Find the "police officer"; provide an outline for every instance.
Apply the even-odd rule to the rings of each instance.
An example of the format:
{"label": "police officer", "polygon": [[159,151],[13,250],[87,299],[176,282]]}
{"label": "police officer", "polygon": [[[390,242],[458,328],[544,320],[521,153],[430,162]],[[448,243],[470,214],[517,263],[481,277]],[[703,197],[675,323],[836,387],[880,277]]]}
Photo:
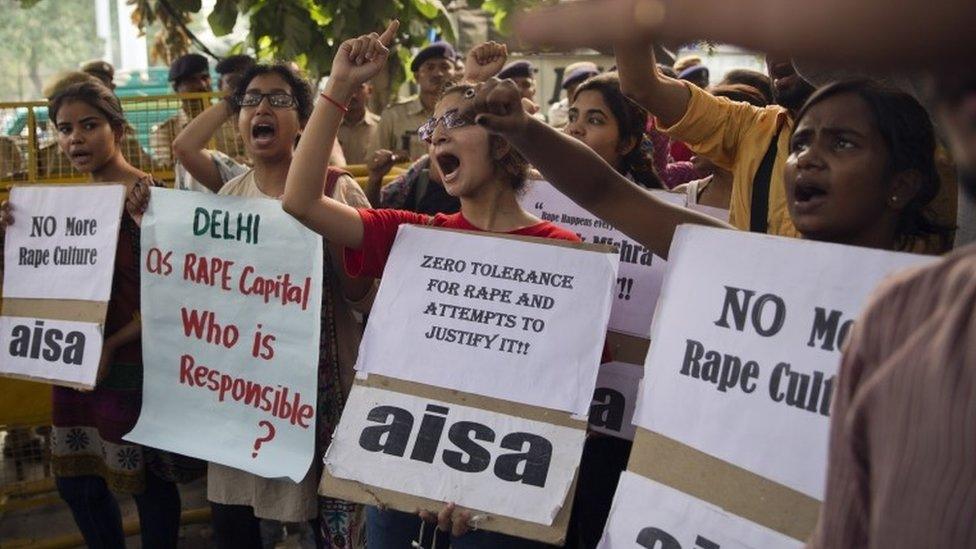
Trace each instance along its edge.
{"label": "police officer", "polygon": [[416,159],[426,153],[427,145],[417,135],[417,129],[433,115],[434,107],[445,86],[455,79],[457,56],[454,47],[445,42],[436,42],[422,49],[413,59],[410,67],[420,91],[417,95],[391,106],[382,113],[378,131],[370,149],[374,151],[380,150],[399,151],[398,157],[409,155],[410,159]]}

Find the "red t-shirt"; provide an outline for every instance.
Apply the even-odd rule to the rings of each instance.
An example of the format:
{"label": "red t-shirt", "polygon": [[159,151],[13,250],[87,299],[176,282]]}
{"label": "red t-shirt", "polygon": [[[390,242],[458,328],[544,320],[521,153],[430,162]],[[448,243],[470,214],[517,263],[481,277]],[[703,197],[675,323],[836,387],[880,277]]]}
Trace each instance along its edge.
{"label": "red t-shirt", "polygon": [[[346,248],[344,255],[346,272],[352,277],[367,276],[377,278],[381,278],[400,224],[426,225],[445,228],[484,232],[464,218],[461,212],[450,214],[438,214],[432,217],[428,215],[403,210],[385,209],[358,209],[363,225],[364,231],[362,247],[358,250]],[[546,221],[535,224],[505,234],[558,239],[579,242],[580,238],[574,233]]]}

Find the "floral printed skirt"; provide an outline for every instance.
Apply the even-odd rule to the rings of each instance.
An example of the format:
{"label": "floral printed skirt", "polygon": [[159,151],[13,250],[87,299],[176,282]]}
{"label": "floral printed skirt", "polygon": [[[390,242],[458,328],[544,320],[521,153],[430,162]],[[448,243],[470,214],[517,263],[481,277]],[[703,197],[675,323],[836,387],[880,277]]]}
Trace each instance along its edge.
{"label": "floral printed skirt", "polygon": [[63,387],[54,387],[52,393],[53,407],[52,454],[54,474],[60,477],[95,475],[103,477],[111,490],[120,493],[141,493],[145,486],[145,459],[143,446],[122,441],[122,437],[131,430],[139,416],[141,405],[141,378],[136,385],[133,370],[138,369],[137,377],[141,377],[141,366],[116,364],[112,366],[109,377],[93,391],[85,392]]}

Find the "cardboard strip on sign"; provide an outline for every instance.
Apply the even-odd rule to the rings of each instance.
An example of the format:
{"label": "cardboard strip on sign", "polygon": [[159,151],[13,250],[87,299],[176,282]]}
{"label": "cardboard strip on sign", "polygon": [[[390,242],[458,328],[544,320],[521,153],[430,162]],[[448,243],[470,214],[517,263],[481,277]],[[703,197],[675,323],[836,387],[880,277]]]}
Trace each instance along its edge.
{"label": "cardboard strip on sign", "polygon": [[813,498],[656,433],[638,427],[628,466],[628,470],[671,487],[720,507],[729,512],[798,540],[807,540],[815,528],[821,503]]}
{"label": "cardboard strip on sign", "polygon": [[577,242],[561,239],[499,233],[482,233],[460,229],[456,229],[433,226],[425,226],[426,229],[464,234],[475,234],[482,236],[543,244],[547,245],[592,251],[604,253],[614,253],[614,249],[611,245],[581,242]]}
{"label": "cardboard strip on sign", "polygon": [[108,302],[71,300],[17,299],[3,299],[2,308],[2,316],[10,316],[69,321],[88,322],[103,324],[106,317]]}
{"label": "cardboard strip on sign", "polygon": [[[374,374],[364,378],[357,378],[356,385],[383,389],[454,404],[484,409],[494,412],[571,428],[586,429],[586,422],[572,417],[568,412],[562,412],[401,380]],[[369,505],[374,505],[415,514],[420,508],[437,512],[444,506],[445,502],[371,486],[355,481],[335,478],[324,468],[318,492],[323,495]],[[570,486],[565,501],[550,526],[481,511],[477,509],[468,509],[473,516],[482,515],[478,528],[548,543],[561,544],[565,541],[575,490],[575,477]]]}
{"label": "cardboard strip on sign", "polygon": [[644,365],[650,344],[648,339],[638,337],[613,331],[608,331],[606,340],[610,350],[613,360],[638,365]]}

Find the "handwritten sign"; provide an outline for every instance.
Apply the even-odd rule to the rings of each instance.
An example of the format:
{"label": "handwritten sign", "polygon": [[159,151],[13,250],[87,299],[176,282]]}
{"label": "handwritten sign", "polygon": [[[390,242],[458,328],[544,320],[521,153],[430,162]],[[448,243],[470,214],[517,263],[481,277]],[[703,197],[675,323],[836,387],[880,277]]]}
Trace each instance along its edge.
{"label": "handwritten sign", "polygon": [[574,247],[569,243],[548,244],[413,226],[401,226],[389,259],[360,350],[357,370],[512,401],[585,415],[588,411],[602,351],[617,260],[615,254]]}
{"label": "handwritten sign", "polygon": [[6,229],[4,255],[3,315],[0,319],[0,374],[89,389],[94,385],[101,353],[104,321],[110,295],[124,193],[123,185],[92,185],[88,186],[38,186],[16,187],[11,190],[10,201],[16,221]]}
{"label": "handwritten sign", "polygon": [[[663,278],[666,262],[629,237],[576,204],[546,181],[530,181],[520,201],[524,209],[544,220],[552,222],[578,234],[583,241],[610,245],[617,250],[621,262],[613,291],[614,299],[608,329],[644,338],[649,338],[651,323]],[[663,200],[678,205],[685,205],[685,195],[663,192],[654,194]]]}
{"label": "handwritten sign", "polygon": [[313,459],[322,278],[322,239],[282,212],[279,202],[154,189],[142,228],[142,305],[145,372],[143,406],[138,424],[125,439],[241,469],[265,477],[288,477],[298,482],[304,477]]}

